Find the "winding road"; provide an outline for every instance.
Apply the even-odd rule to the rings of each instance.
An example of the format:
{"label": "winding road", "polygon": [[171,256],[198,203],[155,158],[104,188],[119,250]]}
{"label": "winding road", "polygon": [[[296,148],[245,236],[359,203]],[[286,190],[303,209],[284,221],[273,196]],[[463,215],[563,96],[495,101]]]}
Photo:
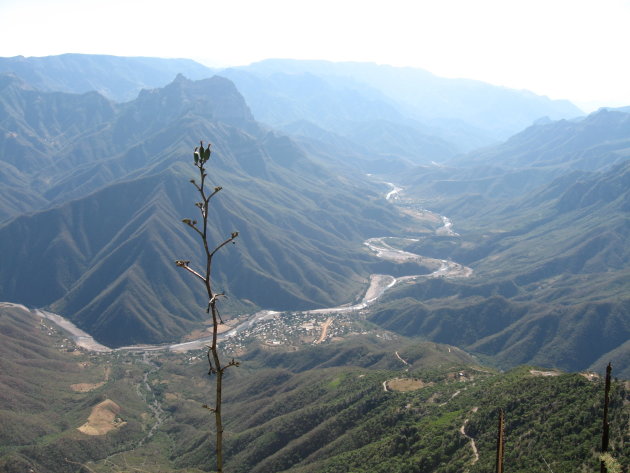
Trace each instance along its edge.
{"label": "winding road", "polygon": [[[473,454],[473,459],[471,463],[471,466],[479,461],[479,455],[475,440],[466,433],[465,428],[470,419],[466,418],[463,423],[459,430],[461,434],[469,440]],[[471,412],[474,413],[478,411],[478,407],[474,407]]]}

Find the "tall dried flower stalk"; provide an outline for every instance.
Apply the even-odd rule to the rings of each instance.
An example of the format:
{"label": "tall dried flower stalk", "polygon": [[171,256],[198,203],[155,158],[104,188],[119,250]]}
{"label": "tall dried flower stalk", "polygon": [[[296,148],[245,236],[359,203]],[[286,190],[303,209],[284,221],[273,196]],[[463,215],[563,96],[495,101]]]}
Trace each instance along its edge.
{"label": "tall dried flower stalk", "polygon": [[223,377],[226,370],[232,366],[238,366],[239,362],[232,359],[226,363],[222,362],[218,349],[218,332],[219,326],[222,322],[217,303],[219,298],[226,294],[214,292],[211,279],[213,258],[220,249],[232,242],[238,237],[238,232],[232,232],[231,236],[212,248],[208,241],[208,227],[209,223],[208,210],[210,200],[223,188],[217,185],[210,193],[206,189],[206,182],[207,176],[206,165],[211,155],[211,145],[204,146],[202,141],[199,146],[194,149],[194,164],[198,171],[198,180],[192,179],[190,181],[196,189],[200,197],[200,201],[195,203],[201,217],[200,223],[194,219],[185,218],[181,221],[193,230],[201,240],[205,254],[205,269],[200,272],[190,267],[190,261],[178,260],[174,263],[189,272],[202,282],[206,292],[208,300],[206,311],[211,314],[212,322],[212,341],[207,350],[207,357],[209,368],[208,375],[215,375],[215,401],[213,406],[203,405],[215,414],[216,439],[215,446],[217,473],[223,473],[223,442],[222,397]]}

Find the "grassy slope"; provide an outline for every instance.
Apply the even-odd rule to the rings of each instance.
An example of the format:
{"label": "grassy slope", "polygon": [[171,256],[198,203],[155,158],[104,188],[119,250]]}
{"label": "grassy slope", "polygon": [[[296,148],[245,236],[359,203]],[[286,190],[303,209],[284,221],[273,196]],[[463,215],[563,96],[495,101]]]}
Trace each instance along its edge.
{"label": "grassy slope", "polygon": [[[55,326],[18,307],[1,307],[0,312],[0,362],[2,366],[0,380],[0,472],[28,471],[30,467],[37,471],[76,472],[78,467],[67,461],[83,462],[95,458],[101,458],[121,449],[131,448],[142,438],[147,408],[135,391],[137,385],[142,378],[142,369],[132,365],[118,365],[107,355],[97,357],[70,350],[73,345]],[[108,398],[121,406],[120,416],[128,423],[122,428],[103,436],[92,437],[79,432],[75,429],[85,423],[93,406]],[[77,392],[70,386],[81,383],[96,384],[103,381],[103,385],[89,392]]]}
{"label": "grassy slope", "polygon": [[372,320],[387,328],[406,335],[423,336],[435,341],[454,344],[494,358],[504,367],[530,363],[570,370],[591,368],[599,371],[612,359],[626,378],[630,375],[626,363],[627,351],[622,348],[630,336],[630,320],[628,316],[628,282],[630,278],[630,255],[628,251],[630,162],[626,161],[603,172],[566,176],[532,194],[509,201],[494,199],[495,206],[454,219],[456,229],[462,237],[423,237],[406,248],[417,253],[441,258],[448,257],[472,267],[475,272],[470,280],[428,280],[395,288],[373,312]]}
{"label": "grassy slope", "polygon": [[[486,370],[461,351],[432,343],[367,337],[291,352],[266,348],[254,349],[242,358],[243,366],[229,373],[225,396],[227,470],[238,472],[393,471],[487,471],[493,463],[497,408],[506,410],[507,463],[512,471],[528,472],[543,467],[542,456],[556,472],[596,468],[602,399],[602,382],[573,374],[544,377],[532,375],[527,367],[503,374]],[[15,308],[2,308],[0,320],[2,324],[3,396],[0,404],[2,449],[0,455],[0,472],[26,471],[30,465],[43,472],[78,472],[77,461],[100,473],[141,470],[146,471],[193,472],[205,470],[212,462],[208,433],[212,420],[201,404],[208,402],[212,386],[207,376],[203,353],[153,355],[143,361],[142,355],[77,355],[60,348],[64,336],[52,329],[43,330],[32,314]],[[74,430],[86,420],[91,407],[107,397],[120,405],[127,424],[114,433],[90,438]],[[611,412],[612,448],[618,458],[628,453],[621,434],[628,421],[628,396],[623,383],[614,383]],[[401,377],[421,379],[425,387],[411,392],[384,392],[383,382]],[[73,383],[102,381],[105,367],[111,368],[110,380],[90,393],[76,393],[67,388]],[[163,412],[163,423],[142,445],[138,443],[156,421],[146,402],[157,402]],[[474,465],[470,442],[458,432],[467,418],[465,432],[475,439],[481,458]],[[408,364],[409,370],[394,354],[395,350]],[[81,369],[78,362],[90,363]]]}

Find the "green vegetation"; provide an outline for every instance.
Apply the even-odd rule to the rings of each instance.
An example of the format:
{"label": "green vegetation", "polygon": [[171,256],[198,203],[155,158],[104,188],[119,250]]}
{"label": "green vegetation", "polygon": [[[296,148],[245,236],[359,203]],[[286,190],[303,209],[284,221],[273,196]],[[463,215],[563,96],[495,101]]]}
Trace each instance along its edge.
{"label": "green vegetation", "polygon": [[[401,285],[390,291],[372,313],[369,319],[385,328],[407,336],[420,336],[442,343],[448,343],[482,355],[504,368],[529,363],[568,370],[592,369],[601,373],[610,359],[617,368],[619,376],[629,378],[628,341],[630,337],[630,300],[627,295],[630,270],[628,202],[630,198],[630,162],[626,161],[601,172],[566,176],[532,194],[510,201],[489,191],[483,194],[483,209],[458,210],[458,205],[472,199],[467,193],[446,206],[447,216],[456,211],[456,229],[461,236],[436,237],[424,235],[405,249],[420,254],[451,258],[474,269],[473,278],[456,280],[443,278],[420,280],[412,285]],[[608,114],[607,120],[613,130],[628,125],[627,114]],[[432,194],[434,199],[453,200],[453,193]],[[409,205],[421,196],[417,195],[400,205]],[[614,146],[625,146],[623,140]]]}
{"label": "green vegetation", "polygon": [[[278,352],[262,345],[246,354],[243,368],[228,372],[225,387],[225,470],[237,472],[435,472],[492,471],[495,459],[497,409],[505,410],[506,470],[518,472],[546,471],[546,461],[555,473],[598,469],[603,403],[603,380],[578,374],[549,374],[524,367],[503,374],[479,366],[457,349],[450,352],[438,344],[401,339],[386,340],[366,337],[294,351]],[[83,465],[99,473],[141,470],[152,472],[200,472],[213,462],[211,434],[202,406],[208,403],[213,382],[203,373],[207,363],[204,350],[181,354],[157,352],[151,354],[116,352],[96,356],[68,350],[62,334],[48,335],[29,312],[4,308],[0,312],[3,358],[2,393],[10,393],[2,402],[15,398],[10,410],[1,410],[0,436],[7,440],[0,454],[0,471],[10,473],[30,465],[42,471],[77,473]],[[630,386],[624,381],[612,381],[609,412],[611,457],[621,463],[630,453],[624,434],[630,415]],[[127,424],[104,435],[89,436],[75,430],[87,420],[91,409],[104,399],[111,399],[121,407],[120,415]],[[423,387],[409,392],[384,391],[384,381],[406,377],[423,380]],[[112,367],[108,382],[89,392],[76,392],[68,387],[74,383],[102,381],[105,367]],[[15,341],[32,338],[41,353],[23,360]],[[48,380],[42,387],[16,390],[10,374],[20,373],[21,382],[35,387],[38,380]],[[470,438],[474,440],[480,456],[476,461]],[[403,365],[395,355],[396,350],[410,365]],[[18,412],[23,422],[12,422]],[[12,359],[21,366],[6,364]]]}
{"label": "green vegetation", "polygon": [[[270,132],[255,122],[240,94],[230,82],[219,77],[193,82],[181,77],[163,89],[143,92],[136,100],[121,105],[112,103],[95,94],[75,95],[27,90],[25,84],[12,76],[0,90],[0,106],[18,127],[0,134],[4,149],[14,149],[10,135],[36,137],[0,158],[10,172],[1,174],[11,208],[0,205],[6,219],[0,225],[0,245],[3,249],[3,263],[0,272],[0,299],[36,307],[47,307],[68,317],[107,346],[173,341],[202,326],[203,315],[197,309],[206,302],[190,289],[187,276],[172,265],[174,258],[194,261],[199,256],[192,236],[177,231],[169,223],[190,211],[189,167],[181,157],[189,155],[188,144],[205,135],[217,146],[214,173],[227,190],[223,202],[212,209],[209,217],[219,225],[211,227],[208,234],[216,242],[237,227],[244,234],[242,251],[218,255],[217,289],[231,294],[224,306],[225,317],[258,309],[299,310],[343,304],[362,291],[366,277],[380,264],[362,249],[364,238],[389,234],[407,223],[374,191],[380,187],[361,176],[350,180],[319,165],[290,139]],[[25,114],[31,106],[39,113]],[[27,191],[28,198],[14,199]],[[48,268],[44,271],[31,271],[35,267]]]}
{"label": "green vegetation", "polygon": [[[79,462],[100,459],[118,451],[132,449],[145,437],[146,419],[150,412],[149,408],[136,392],[146,368],[140,359],[129,357],[123,361],[115,354],[88,354],[77,349],[72,341],[53,324],[15,306],[2,306],[0,313],[0,471],[11,473],[32,468],[36,471],[74,472],[78,469],[64,459]],[[122,407],[120,415],[126,424],[118,429],[114,428],[105,436],[90,436],[76,430],[85,423],[94,407],[108,398]]]}
{"label": "green vegetation", "polygon": [[[477,122],[483,130],[433,117],[429,128],[405,114],[421,104],[404,85],[394,86],[386,69],[363,65],[298,64],[279,61],[225,72],[246,90],[247,103],[229,79],[215,77],[194,82],[180,76],[161,89],[145,90],[127,103],[115,103],[92,91],[82,95],[36,90],[14,75],[0,75],[0,299],[59,312],[109,346],[172,341],[213,326],[216,343],[216,295],[229,292],[222,315],[242,328],[230,343],[188,353],[122,350],[97,354],[80,351],[69,338],[28,310],[5,302],[0,307],[0,472],[200,472],[216,462],[233,472],[488,472],[495,462],[497,413],[505,412],[505,462],[507,471],[594,472],[602,460],[612,472],[630,456],[626,437],[630,386],[622,380],[612,382],[608,407],[608,455],[600,445],[603,382],[594,374],[563,374],[560,369],[601,373],[611,359],[619,379],[630,379],[630,244],[630,140],[630,113],[601,111],[577,120],[536,124],[498,146],[456,157],[449,165],[433,163],[507,132],[528,114],[512,121],[499,109]],[[23,61],[38,85],[57,89],[66,73],[134,92],[153,67],[172,72],[169,61],[144,61],[131,85],[119,82],[123,60],[71,56],[53,60],[49,79]],[[197,151],[203,232],[193,219],[184,221],[194,233],[177,232],[170,223],[190,211],[188,143],[200,136],[208,137],[220,151],[213,158],[213,172],[230,193],[210,208],[203,187],[207,147]],[[310,317],[307,310],[360,302],[372,273],[397,284],[370,307]],[[429,262],[395,262],[376,257],[363,243],[372,238],[433,259]],[[222,359],[244,359],[246,368],[225,372],[225,404],[217,403],[206,370],[223,375]],[[199,251],[194,231],[222,247],[235,227],[243,233],[240,252]],[[194,273],[207,285],[203,295],[171,261],[193,273],[189,261],[208,260],[215,255],[211,287],[209,271]],[[214,429],[224,436],[224,459],[214,454],[204,405],[226,414]],[[376,93],[343,76],[352,71],[374,72],[384,84]],[[532,109],[572,113],[573,107],[545,100]],[[290,312],[268,313],[256,326],[244,327],[249,315],[262,308]],[[288,137],[255,121],[249,107],[268,124],[282,126]],[[93,73],[78,74],[66,60],[89,64]],[[504,91],[502,100],[520,102],[523,94]],[[285,73],[275,68],[286,66],[317,75]],[[454,91],[446,95],[453,104],[467,102]],[[418,84],[417,71],[396,71]],[[93,71],[107,63],[112,78]],[[502,373],[480,365],[479,360],[509,371]],[[524,363],[554,370],[513,368]],[[211,321],[199,310],[210,302]],[[203,75],[205,69],[178,62]],[[390,180],[396,190],[384,198]]]}
{"label": "green vegetation", "polygon": [[[237,227],[244,234],[242,251],[218,256],[217,291],[231,294],[224,307],[226,318],[265,309],[294,311],[345,304],[361,296],[370,274],[410,275],[427,272],[416,264],[398,264],[375,258],[362,244],[367,238],[389,236],[414,238],[400,241],[405,250],[467,265],[475,271],[468,279],[427,278],[396,286],[370,320],[398,333],[453,344],[483,355],[505,369],[525,362],[567,369],[601,369],[612,359],[627,378],[628,354],[628,166],[629,113],[600,111],[581,120],[539,123],[497,146],[458,157],[456,167],[428,165],[410,169],[411,163],[445,159],[458,149],[442,134],[438,137],[368,90],[344,92],[356,70],[369,70],[383,78],[386,90],[401,94],[386,71],[376,66],[279,62],[226,72],[243,90],[221,77],[192,81],[180,76],[161,89],[145,90],[127,103],[114,103],[94,92],[81,95],[36,90],[17,76],[3,75],[0,81],[0,110],[5,117],[0,134],[0,245],[4,251],[0,277],[0,299],[61,312],[108,346],[174,341],[205,326],[197,308],[206,303],[171,264],[174,258],[196,261],[192,236],[176,232],[167,224],[188,211],[186,144],[204,135],[217,146],[214,171],[227,189],[224,204],[212,209],[211,237],[217,241]],[[136,79],[127,83],[131,94],[154,68],[156,82],[180,66],[195,77],[205,69],[181,62],[68,56],[55,59],[22,61],[29,79],[44,87],[41,63],[52,69],[46,89],[60,87],[60,77],[84,63],[85,73],[71,76],[92,77],[95,83],[119,87],[122,64],[135,64]],[[437,223],[413,218],[426,207],[452,218],[459,236],[436,231]],[[303,94],[281,88],[282,82],[308,86],[320,99],[305,104]],[[257,123],[249,108],[272,123],[280,124],[294,136],[284,136]],[[404,188],[396,205],[384,200],[386,180]],[[534,109],[566,113],[566,104],[543,102]],[[282,66],[313,72],[320,79],[278,71]],[[364,176],[371,167],[388,175]],[[423,78],[408,71],[413,82]],[[106,66],[112,77],[99,74]],[[336,67],[341,75],[329,76]]]}

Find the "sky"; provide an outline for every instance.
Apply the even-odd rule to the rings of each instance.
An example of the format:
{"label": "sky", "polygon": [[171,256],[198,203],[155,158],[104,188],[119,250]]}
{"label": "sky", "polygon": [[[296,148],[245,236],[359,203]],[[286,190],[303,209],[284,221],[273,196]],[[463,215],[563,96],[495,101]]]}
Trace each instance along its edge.
{"label": "sky", "polygon": [[0,56],[42,56],[71,53],[191,58],[209,66],[241,65],[269,58],[316,59],[335,61],[361,61],[425,69],[439,76],[476,79],[510,88],[527,89],[554,99],[569,99],[587,112],[602,106],[630,106],[630,0],[361,0],[176,0],[0,0]]}

